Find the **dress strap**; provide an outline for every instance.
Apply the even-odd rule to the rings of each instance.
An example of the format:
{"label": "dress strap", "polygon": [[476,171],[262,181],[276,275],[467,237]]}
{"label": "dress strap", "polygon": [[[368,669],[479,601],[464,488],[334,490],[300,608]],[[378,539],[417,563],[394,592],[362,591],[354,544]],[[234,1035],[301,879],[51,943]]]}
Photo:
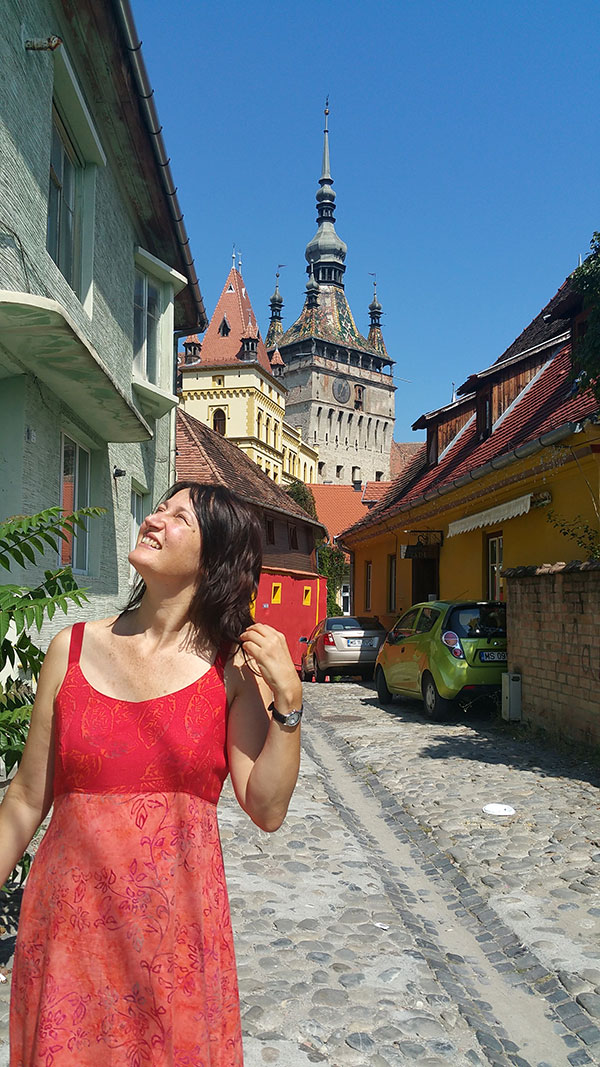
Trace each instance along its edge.
{"label": "dress strap", "polygon": [[79,662],[82,646],[85,624],[84,622],[74,623],[72,628],[69,652],[69,666],[73,664],[78,664]]}

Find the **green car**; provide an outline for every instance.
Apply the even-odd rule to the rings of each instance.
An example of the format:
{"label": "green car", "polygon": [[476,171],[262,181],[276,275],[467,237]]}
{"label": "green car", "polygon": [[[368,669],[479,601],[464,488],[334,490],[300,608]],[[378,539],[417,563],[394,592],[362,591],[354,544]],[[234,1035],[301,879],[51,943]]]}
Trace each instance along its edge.
{"label": "green car", "polygon": [[376,661],[375,676],[378,697],[381,703],[389,703],[394,694],[422,697],[426,715],[433,719],[440,718],[450,710],[452,702],[464,705],[482,697],[490,697],[500,692],[502,675],[506,668],[507,655],[506,630],[506,605],[501,602],[451,602],[435,601],[414,605],[398,619],[381,647]]}

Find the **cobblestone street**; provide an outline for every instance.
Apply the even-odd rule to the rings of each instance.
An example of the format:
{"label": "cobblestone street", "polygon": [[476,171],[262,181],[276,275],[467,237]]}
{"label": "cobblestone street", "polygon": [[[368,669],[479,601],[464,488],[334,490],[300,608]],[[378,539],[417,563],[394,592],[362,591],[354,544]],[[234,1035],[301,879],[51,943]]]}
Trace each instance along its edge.
{"label": "cobblestone street", "polygon": [[[301,778],[284,827],[273,836],[260,832],[239,809],[228,786],[220,806],[220,821],[236,939],[247,1067],[272,1063],[287,1067],[323,1062],[333,1067],[398,1067],[405,1064],[558,1067],[600,1063],[600,832],[596,769],[553,752],[536,742],[514,741],[481,717],[437,724],[424,720],[418,706],[396,701],[386,710],[379,706],[372,686],[344,683],[305,686],[306,720]],[[504,820],[481,813],[487,802],[511,804],[517,814]],[[6,1036],[8,982],[1,986],[2,1036]],[[6,1044],[0,1051],[0,1067],[9,1063]]]}

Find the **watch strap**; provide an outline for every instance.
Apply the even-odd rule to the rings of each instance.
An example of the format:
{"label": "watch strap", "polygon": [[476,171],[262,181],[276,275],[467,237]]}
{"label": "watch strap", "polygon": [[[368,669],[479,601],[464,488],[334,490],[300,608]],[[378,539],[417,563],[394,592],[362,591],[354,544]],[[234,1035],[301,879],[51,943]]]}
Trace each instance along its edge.
{"label": "watch strap", "polygon": [[297,724],[301,719],[303,712],[303,705],[298,709],[293,709],[288,715],[284,715],[276,709],[274,702],[269,705],[269,710],[276,721],[283,725],[288,725],[292,726]]}

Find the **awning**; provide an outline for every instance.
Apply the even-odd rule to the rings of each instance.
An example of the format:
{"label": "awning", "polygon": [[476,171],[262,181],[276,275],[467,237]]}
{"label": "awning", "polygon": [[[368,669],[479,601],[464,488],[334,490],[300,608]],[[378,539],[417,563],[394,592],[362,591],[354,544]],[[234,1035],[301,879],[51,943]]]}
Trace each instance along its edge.
{"label": "awning", "polygon": [[89,341],[84,337],[63,307],[56,301],[29,293],[0,290],[0,377],[14,376],[31,373],[46,384],[66,405],[84,417],[87,426],[103,440],[109,442],[138,442],[152,438],[152,430],[144,418],[127,397]]}
{"label": "awning", "polygon": [[532,494],[527,494],[507,502],[450,523],[448,529],[447,538],[476,529],[494,525],[519,516],[528,513],[530,509]]}

